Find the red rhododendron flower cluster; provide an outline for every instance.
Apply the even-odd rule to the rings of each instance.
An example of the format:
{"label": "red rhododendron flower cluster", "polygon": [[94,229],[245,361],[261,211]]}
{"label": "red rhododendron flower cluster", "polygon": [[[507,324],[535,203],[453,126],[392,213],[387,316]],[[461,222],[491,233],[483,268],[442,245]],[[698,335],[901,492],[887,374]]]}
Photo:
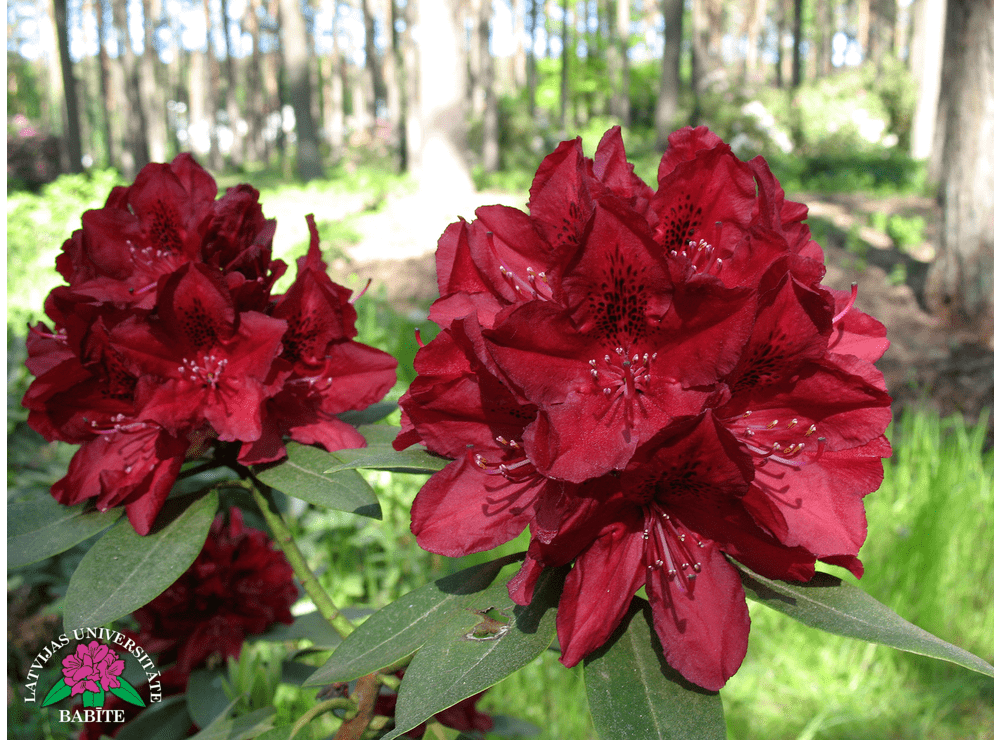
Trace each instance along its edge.
{"label": "red rhododendron flower cluster", "polygon": [[264,218],[256,190],[248,185],[233,187],[217,200],[216,181],[187,154],[168,164],[148,164],[130,187],[115,187],[103,208],[84,213],[81,228],[64,245],[56,266],[68,284],[51,291],[45,309],[54,326],[34,326],[28,337],[28,368],[36,377],[24,399],[31,426],[49,439],[81,444],[66,476],[51,489],[58,502],[73,505],[93,498],[101,511],[122,504],[137,532],[148,533],[184,461],[203,455],[215,441],[238,443],[238,461],[245,465],[276,461],[284,455],[283,437],[332,450],[365,446],[358,431],[335,418],[339,412],[366,407],[384,396],[395,380],[395,359],[354,340],[356,315],[349,290],[331,282],[321,257],[318,234],[310,216],[311,243],[307,255],[299,260],[296,281],[284,295],[270,295],[286,264],[270,257],[275,221]]}
{"label": "red rhododendron flower cluster", "polygon": [[238,657],[246,637],[262,633],[276,623],[290,624],[293,620],[290,608],[298,596],[292,569],[282,552],[272,549],[271,540],[264,532],[244,526],[241,511],[232,507],[227,525],[221,513],[214,521],[202,551],[187,571],[163,593],[133,613],[140,629],[135,641],[148,652],[157,655],[157,664],[175,663],[163,676],[185,682],[191,671],[203,665],[210,656]]}
{"label": "red rhododendron flower cluster", "polygon": [[438,242],[437,263],[440,294],[430,316],[443,330],[416,355],[417,378],[401,402],[405,414],[397,448],[419,443],[454,461],[427,482],[412,505],[412,529],[422,547],[451,557],[492,548],[530,528],[531,541],[525,563],[508,586],[513,600],[526,605],[542,568],[573,562],[559,605],[557,623],[563,663],[573,665],[607,641],[638,590],[644,586],[667,661],[690,681],[716,691],[739,668],[747,647],[749,616],[735,560],[769,578],[808,580],[817,559],[863,573],[857,555],[867,532],[862,497],[880,485],[890,411],[884,380],[872,363],[887,349],[884,326],[853,307],[854,294],[823,287],[823,254],[805,226],[806,206],[789,202],[762,157],[744,162],[705,127],[674,132],[659,167],[655,191],[634,174],[617,128],[606,133],[592,160],[583,155],[580,140],[564,142],[542,162],[531,187],[528,214],[501,205],[479,208],[476,220],[451,224]]}

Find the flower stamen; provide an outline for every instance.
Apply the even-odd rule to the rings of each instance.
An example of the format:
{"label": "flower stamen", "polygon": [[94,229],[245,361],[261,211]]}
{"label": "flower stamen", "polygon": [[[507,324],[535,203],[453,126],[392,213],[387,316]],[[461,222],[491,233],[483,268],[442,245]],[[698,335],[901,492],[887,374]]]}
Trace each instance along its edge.
{"label": "flower stamen", "polygon": [[598,365],[596,360],[589,360],[590,374],[596,386],[610,402],[607,408],[599,415],[598,419],[608,418],[609,424],[617,413],[618,406],[622,406],[624,419],[627,427],[631,428],[635,417],[635,406],[645,416],[647,412],[641,397],[648,389],[652,362],[656,359],[657,353],[644,353],[641,357],[635,352],[630,359],[626,350],[622,347],[616,347],[614,351],[618,359],[613,359],[609,353],[603,357],[603,367]]}
{"label": "flower stamen", "polygon": [[[665,567],[668,581],[672,581],[676,578],[686,592],[691,594],[696,576],[702,569],[701,562],[697,559],[685,533],[680,531],[670,516],[654,503],[644,507],[645,520],[643,534],[643,540],[650,543],[652,533],[651,547],[647,546],[646,552],[647,570],[654,571]],[[704,543],[696,537],[692,537],[693,543],[697,548],[704,548]]]}
{"label": "flower stamen", "polygon": [[206,356],[204,354],[200,360],[184,359],[181,366],[176,369],[182,376],[186,374],[189,380],[214,389],[218,384],[220,377],[228,363],[228,358],[217,358],[213,353]]}

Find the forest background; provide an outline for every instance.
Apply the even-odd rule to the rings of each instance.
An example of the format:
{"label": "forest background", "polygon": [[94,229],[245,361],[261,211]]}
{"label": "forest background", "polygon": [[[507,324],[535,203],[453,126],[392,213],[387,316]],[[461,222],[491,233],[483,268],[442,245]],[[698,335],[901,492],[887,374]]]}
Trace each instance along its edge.
{"label": "forest background", "polygon": [[[142,166],[190,150],[226,186],[248,181],[261,190],[265,215],[279,217],[275,256],[293,261],[305,248],[304,214],[315,210],[327,255],[342,281],[358,289],[373,274],[377,285],[359,305],[361,338],[401,358],[397,398],[412,376],[413,326],[422,323],[435,288],[430,253],[445,224],[485,203],[524,204],[534,167],[562,139],[582,135],[588,155],[609,125],[622,124],[628,156],[651,183],[668,133],[683,125],[708,125],[745,158],[763,154],[793,199],[809,201],[813,233],[827,251],[833,280],[862,282],[860,305],[888,325],[895,352],[885,367],[893,394],[907,403],[892,433],[898,456],[887,464],[887,484],[868,504],[871,530],[884,533],[861,553],[871,572],[861,585],[916,623],[992,662],[992,547],[992,543],[993,233],[993,3],[982,0],[245,0],[8,0],[8,496],[49,484],[64,472],[73,448],[45,444],[26,428],[19,400],[28,380],[23,367],[24,322],[40,320],[43,297],[58,281],[52,260],[87,208],[99,208],[113,185],[130,182]],[[724,694],[731,737],[986,737],[992,734],[991,681],[843,639],[817,652],[813,633],[756,611],[754,656]],[[373,473],[386,521],[361,525],[328,511],[303,517],[304,539],[328,589],[343,602],[376,608],[432,578],[460,568],[418,551],[408,532],[407,508],[421,481]],[[552,738],[594,737],[585,713],[565,709],[585,704],[581,678],[546,657],[488,694],[487,708],[532,721]],[[58,625],[59,599],[83,550],[78,549],[8,575],[10,682],[23,658]],[[248,681],[246,711],[269,701],[291,716],[309,705],[277,685],[267,643],[256,643],[229,678]],[[59,737],[43,718],[13,707],[13,737]],[[509,737],[528,730],[511,720]]]}

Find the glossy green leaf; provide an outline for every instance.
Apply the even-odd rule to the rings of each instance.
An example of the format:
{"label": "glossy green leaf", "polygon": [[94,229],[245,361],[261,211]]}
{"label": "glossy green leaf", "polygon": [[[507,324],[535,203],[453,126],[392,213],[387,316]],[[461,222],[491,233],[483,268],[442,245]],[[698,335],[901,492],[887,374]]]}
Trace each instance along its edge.
{"label": "glossy green leaf", "polygon": [[84,557],[70,580],[66,596],[64,615],[64,629],[68,632],[82,628],[99,626],[128,614],[152,600],[172,584],[193,562],[201,550],[218,507],[218,495],[212,492],[198,499],[185,498],[168,500],[160,514],[152,532],[145,536],[138,535],[127,519],[122,519],[97,542]]}
{"label": "glossy green leaf", "polygon": [[7,502],[7,568],[13,569],[39,561],[65,551],[114,524],[122,516],[123,508],[117,508],[104,512],[90,511],[85,503],[72,507],[59,504],[47,491],[36,490]]}
{"label": "glossy green leaf", "polygon": [[636,597],[622,622],[605,645],[587,657],[584,663],[584,674],[589,705],[595,728],[604,740],[658,740],[667,738],[681,740],[725,740],[727,735],[720,695],[689,683],[666,663],[659,640],[652,627],[652,613],[647,601]]}
{"label": "glossy green leaf", "polygon": [[413,653],[424,644],[434,631],[440,627],[454,609],[463,609],[467,600],[488,587],[503,567],[520,559],[524,554],[517,554],[469,568],[426,585],[409,593],[373,614],[338,646],[330,658],[304,685],[315,686],[341,681],[350,681],[383,668]]}
{"label": "glossy green leaf", "polygon": [[529,663],[548,648],[556,635],[556,608],[568,568],[544,570],[536,584],[532,603],[525,607],[515,604],[508,595],[505,577],[499,576],[486,588],[471,595],[460,605],[453,605],[407,667],[399,690],[395,713],[395,727],[384,740],[400,736],[439,712],[492,686]]}
{"label": "glossy green leaf", "polygon": [[55,683],[44,698],[40,706],[45,707],[58,702],[70,696],[73,688],[67,683],[64,678]]}
{"label": "glossy green leaf", "polygon": [[339,460],[334,455],[318,448],[289,442],[286,446],[289,458],[276,465],[253,470],[261,482],[286,494],[316,505],[348,512],[380,520],[382,515],[375,493],[356,470],[344,470],[332,473],[326,471]]}
{"label": "glossy green leaf", "polygon": [[141,696],[133,686],[122,678],[119,678],[120,686],[111,688],[110,692],[123,700],[136,706],[145,707],[146,705]]}
{"label": "glossy green leaf", "polygon": [[892,610],[860,589],[832,575],[820,572],[808,583],[796,583],[766,579],[737,563],[745,590],[749,597],[805,624],[831,633],[889,646],[898,649],[950,662],[989,676],[994,676],[994,668],[984,660],[927,632],[905,620]]}
{"label": "glossy green leaf", "polygon": [[122,727],[116,735],[114,740],[179,740],[186,737],[192,723],[191,719],[187,712],[184,696],[174,696],[152,704],[135,718]]}
{"label": "glossy green leaf", "polygon": [[367,447],[358,449],[339,450],[332,454],[335,459],[332,464],[328,463],[327,472],[331,473],[352,469],[377,469],[413,473],[432,473],[442,469],[451,461],[431,454],[422,448],[412,447],[402,451],[395,450],[392,446],[392,442],[400,431],[399,427],[384,425],[359,426],[359,431],[366,437]]}

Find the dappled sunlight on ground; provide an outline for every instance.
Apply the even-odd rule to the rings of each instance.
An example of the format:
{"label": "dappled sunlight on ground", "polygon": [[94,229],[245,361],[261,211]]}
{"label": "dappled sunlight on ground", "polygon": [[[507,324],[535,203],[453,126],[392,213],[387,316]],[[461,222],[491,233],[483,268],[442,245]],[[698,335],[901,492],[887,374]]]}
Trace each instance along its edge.
{"label": "dappled sunlight on ground", "polygon": [[365,214],[355,224],[364,236],[362,241],[347,250],[348,256],[355,261],[366,261],[380,259],[406,259],[434,252],[439,238],[446,227],[460,216],[470,221],[475,218],[475,210],[480,206],[498,204],[524,208],[527,195],[493,192],[479,192],[457,195],[446,192],[429,192],[420,191],[410,194],[390,195],[380,213]]}

